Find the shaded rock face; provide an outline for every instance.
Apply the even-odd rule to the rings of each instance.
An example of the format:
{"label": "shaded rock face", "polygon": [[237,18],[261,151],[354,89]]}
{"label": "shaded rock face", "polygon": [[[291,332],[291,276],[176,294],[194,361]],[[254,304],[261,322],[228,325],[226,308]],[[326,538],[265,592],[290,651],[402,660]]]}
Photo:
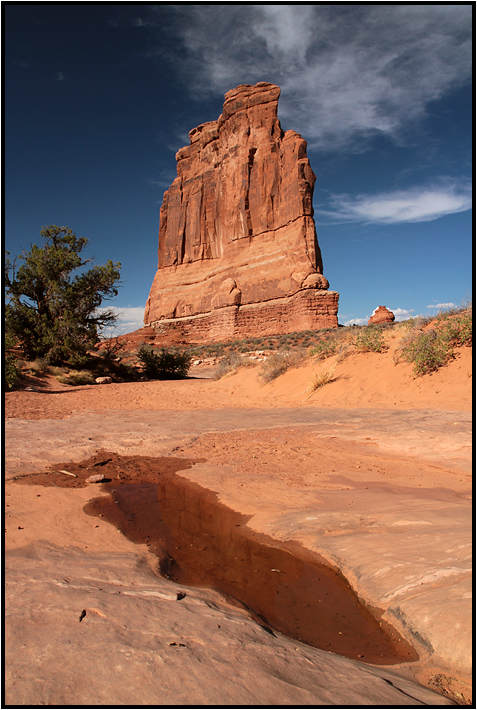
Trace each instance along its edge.
{"label": "shaded rock face", "polygon": [[280,87],[262,82],[254,86],[242,85],[226,93],[223,112],[217,121],[208,122],[190,131],[190,145],[177,152],[177,177],[165,194],[160,213],[158,268],[146,306],[144,322],[162,331],[178,327],[186,338],[199,341],[226,337],[287,332],[324,327],[337,327],[338,293],[328,290],[329,283],[322,273],[322,261],[314,224],[312,200],[315,177],[306,154],[306,141],[295,131],[282,131],[276,114]]}
{"label": "shaded rock face", "polygon": [[380,305],[375,312],[368,321],[368,325],[375,324],[390,323],[394,322],[395,318],[394,313],[385,307]]}

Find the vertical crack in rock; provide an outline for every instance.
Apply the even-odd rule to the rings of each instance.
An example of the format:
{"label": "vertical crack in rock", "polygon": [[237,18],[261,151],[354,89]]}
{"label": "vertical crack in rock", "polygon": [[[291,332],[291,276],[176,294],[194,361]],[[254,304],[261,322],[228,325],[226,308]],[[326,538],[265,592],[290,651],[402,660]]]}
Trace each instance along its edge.
{"label": "vertical crack in rock", "polygon": [[245,204],[245,213],[246,219],[245,221],[247,229],[246,234],[247,236],[252,237],[254,232],[253,227],[251,214],[250,207],[250,190],[251,178],[253,167],[254,161],[254,157],[257,150],[256,148],[250,148],[248,156],[247,173],[247,184],[245,198],[244,202]]}

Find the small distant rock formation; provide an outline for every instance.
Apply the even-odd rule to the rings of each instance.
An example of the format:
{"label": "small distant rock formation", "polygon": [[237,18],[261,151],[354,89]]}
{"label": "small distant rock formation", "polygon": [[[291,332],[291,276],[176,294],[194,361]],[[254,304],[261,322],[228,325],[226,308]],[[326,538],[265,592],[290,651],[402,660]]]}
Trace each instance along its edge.
{"label": "small distant rock formation", "polygon": [[375,324],[392,323],[395,319],[394,313],[385,307],[380,305],[369,319],[368,321],[368,325]]}
{"label": "small distant rock formation", "polygon": [[329,283],[322,273],[322,261],[314,224],[312,200],[315,177],[306,155],[306,141],[293,130],[283,131],[276,115],[280,88],[273,84],[262,82],[255,85],[241,85],[227,93],[221,116],[190,131],[190,144],[177,152],[177,177],[165,193],[160,213],[158,267],[145,309],[144,323],[164,335],[177,329],[187,342],[202,342],[237,337],[248,337],[338,326],[337,315],[339,294],[329,290]]}

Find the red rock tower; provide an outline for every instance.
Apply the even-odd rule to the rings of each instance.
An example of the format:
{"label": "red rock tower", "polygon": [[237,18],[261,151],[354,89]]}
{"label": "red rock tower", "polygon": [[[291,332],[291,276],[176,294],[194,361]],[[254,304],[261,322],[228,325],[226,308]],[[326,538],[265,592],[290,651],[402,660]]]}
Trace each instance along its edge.
{"label": "red rock tower", "polygon": [[368,321],[368,325],[376,324],[389,323],[394,322],[395,318],[394,313],[385,307],[380,305],[375,311]]}
{"label": "red rock tower", "polygon": [[328,281],[322,274],[322,263],[313,217],[312,199],[315,177],[306,154],[306,141],[295,131],[282,131],[277,115],[280,87],[264,82],[253,85],[241,85],[226,93],[223,111],[218,120],[203,124],[189,133],[190,145],[177,152],[177,177],[165,193],[160,213],[158,267],[145,309],[144,323],[163,333],[174,326],[191,343],[289,332],[337,326],[338,293],[328,290]]}

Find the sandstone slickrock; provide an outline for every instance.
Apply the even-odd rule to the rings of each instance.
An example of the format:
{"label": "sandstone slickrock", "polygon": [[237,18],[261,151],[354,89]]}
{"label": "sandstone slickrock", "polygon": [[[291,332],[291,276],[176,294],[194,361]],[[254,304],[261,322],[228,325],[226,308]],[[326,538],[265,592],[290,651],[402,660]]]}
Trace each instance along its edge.
{"label": "sandstone slickrock", "polygon": [[394,322],[395,318],[394,313],[385,307],[380,305],[375,311],[368,321],[368,325],[375,324],[390,323]]}
{"label": "sandstone slickrock", "polygon": [[9,706],[146,706],[175,707],[276,705],[277,700],[288,707],[315,706],[453,706],[453,701],[396,674],[392,668],[372,666],[309,647],[278,634],[272,636],[250,619],[244,610],[227,605],[222,597],[212,590],[180,587],[151,573],[146,556],[122,543],[120,550],[85,551],[73,546],[62,548],[44,540],[8,552],[6,557],[7,581],[5,593],[8,623],[5,634],[5,700]]}
{"label": "sandstone slickrock", "polygon": [[205,123],[190,132],[190,145],[177,152],[177,177],[165,194],[160,213],[158,267],[145,309],[144,322],[162,333],[178,328],[186,338],[197,342],[236,336],[243,337],[337,326],[338,293],[329,290],[329,283],[322,273],[322,260],[314,225],[312,200],[315,177],[306,154],[306,141],[293,130],[283,131],[276,115],[280,88],[264,81],[254,85],[241,85],[226,93],[223,111],[218,120]]}

